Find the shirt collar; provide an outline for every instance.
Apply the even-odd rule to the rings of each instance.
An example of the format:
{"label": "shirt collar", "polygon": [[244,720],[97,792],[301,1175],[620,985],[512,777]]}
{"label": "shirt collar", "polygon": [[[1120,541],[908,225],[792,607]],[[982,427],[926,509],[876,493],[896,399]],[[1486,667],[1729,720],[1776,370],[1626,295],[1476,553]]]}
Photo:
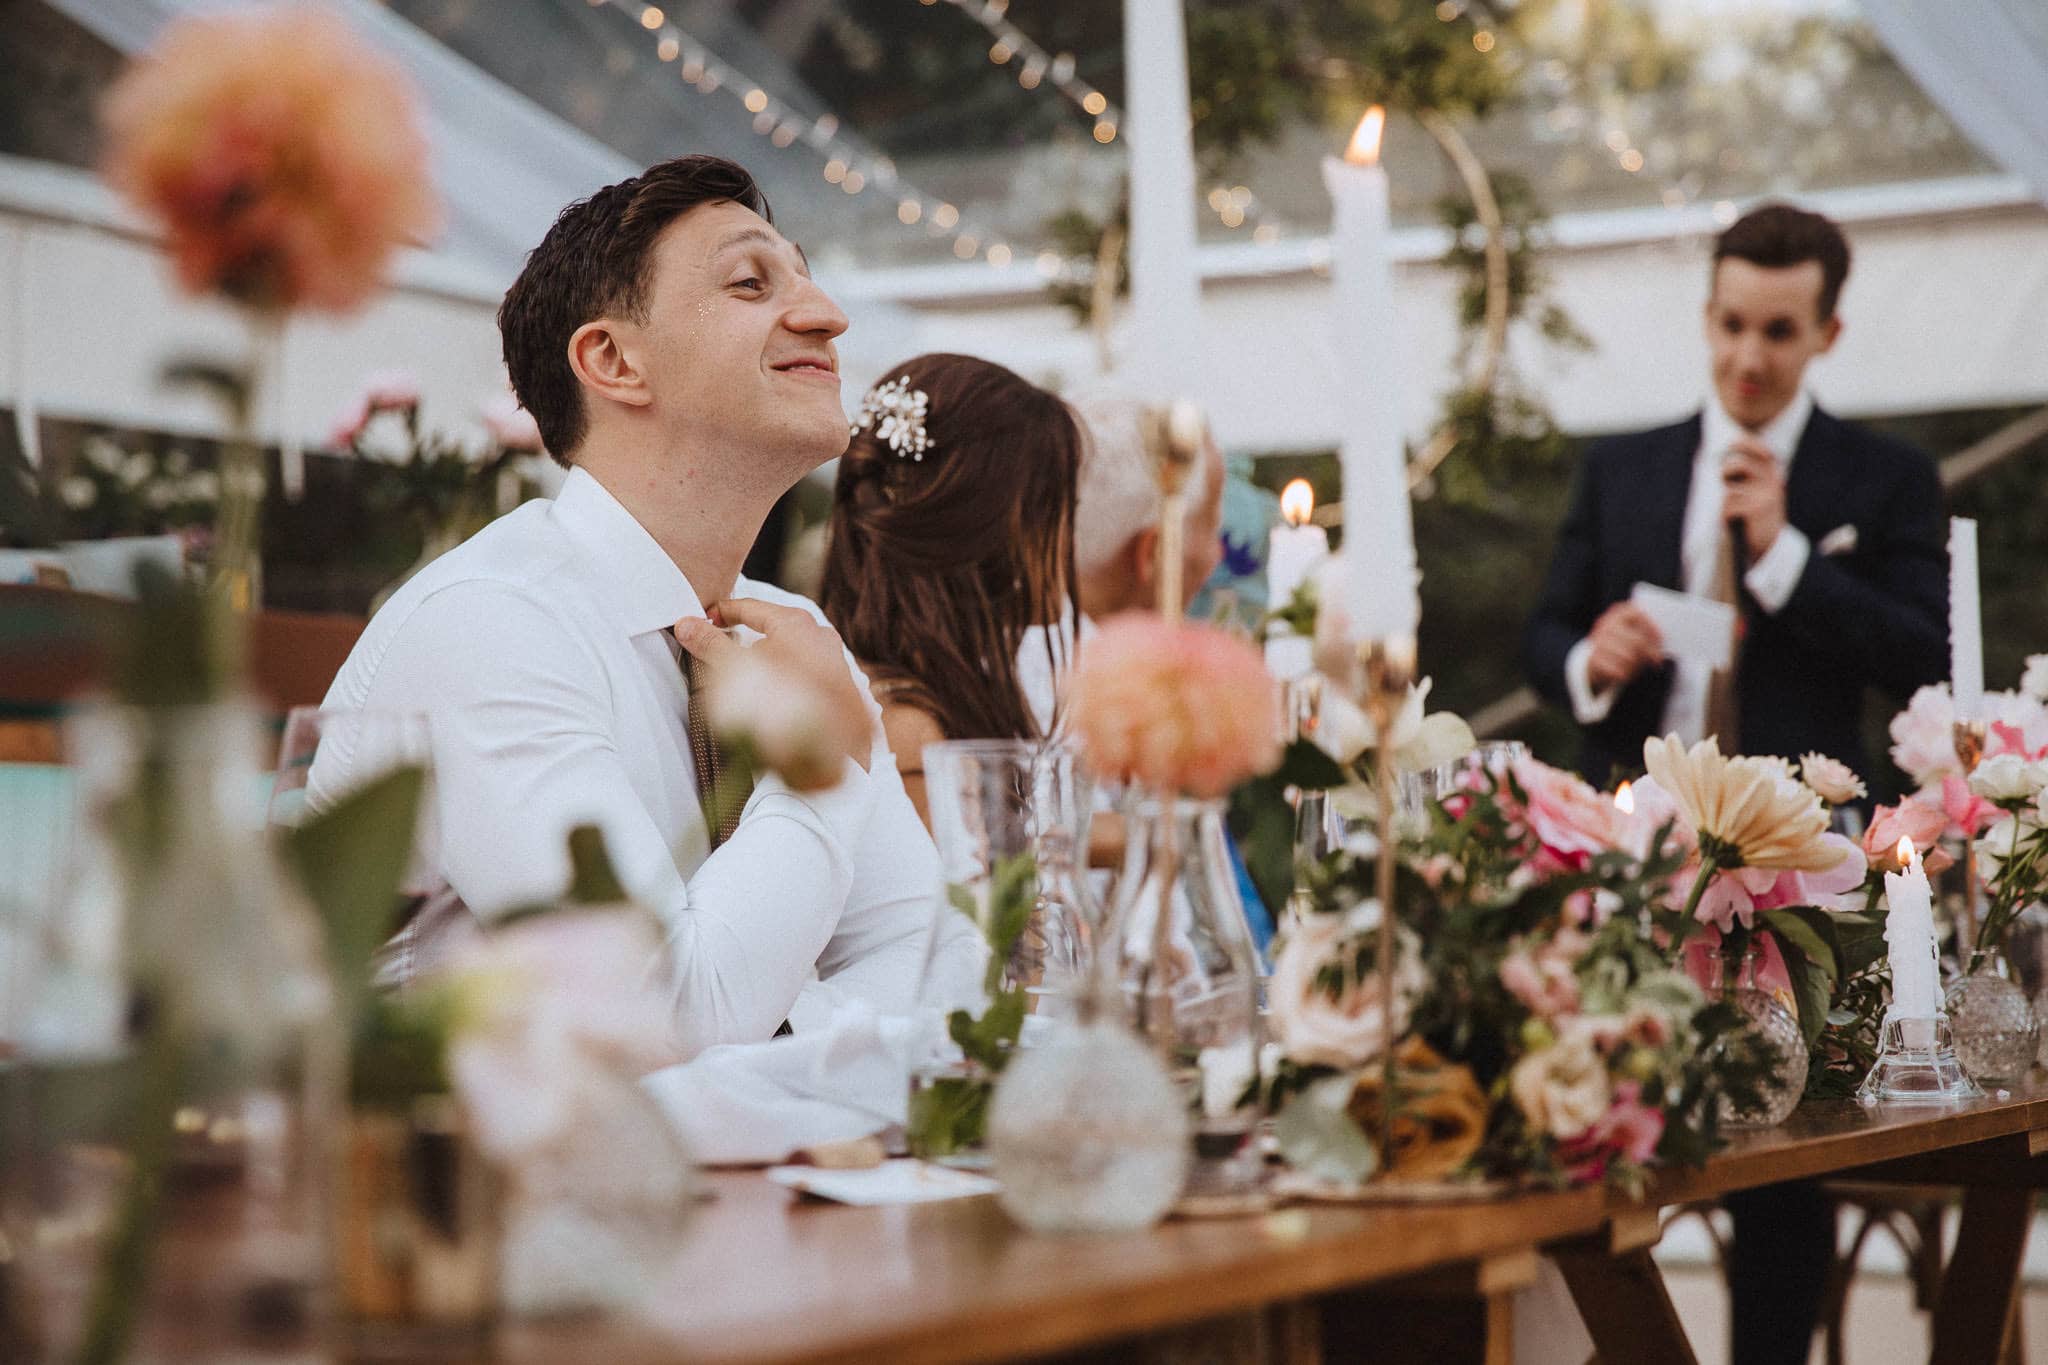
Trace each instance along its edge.
{"label": "shirt collar", "polygon": [[706,614],[699,596],[675,562],[638,520],[593,476],[581,467],[572,468],[550,511],[554,520],[581,550],[589,567],[602,581],[598,596],[612,605],[629,635],[668,630],[681,618]]}
{"label": "shirt collar", "polygon": [[1771,451],[1784,467],[1789,467],[1815,406],[1810,394],[1802,387],[1783,411],[1760,431],[1750,432],[1727,414],[1716,397],[1710,397],[1704,405],[1701,450],[1719,455],[1724,454],[1737,439],[1750,435]]}

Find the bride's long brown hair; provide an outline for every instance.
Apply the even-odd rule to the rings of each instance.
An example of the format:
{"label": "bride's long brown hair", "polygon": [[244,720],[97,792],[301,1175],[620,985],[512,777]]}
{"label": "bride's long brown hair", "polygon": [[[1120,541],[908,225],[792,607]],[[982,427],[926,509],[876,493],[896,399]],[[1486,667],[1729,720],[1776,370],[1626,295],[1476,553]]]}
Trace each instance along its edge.
{"label": "bride's long brown hair", "polygon": [[1039,738],[1039,729],[1018,682],[1016,661],[1025,634],[1032,626],[1057,623],[1079,596],[1073,550],[1073,522],[1082,433],[1066,402],[999,365],[962,354],[925,354],[886,371],[884,382],[902,379],[929,399],[924,419],[930,445],[918,459],[878,438],[880,420],[855,433],[838,469],[820,605],[852,653],[900,700],[930,714],[948,738]]}

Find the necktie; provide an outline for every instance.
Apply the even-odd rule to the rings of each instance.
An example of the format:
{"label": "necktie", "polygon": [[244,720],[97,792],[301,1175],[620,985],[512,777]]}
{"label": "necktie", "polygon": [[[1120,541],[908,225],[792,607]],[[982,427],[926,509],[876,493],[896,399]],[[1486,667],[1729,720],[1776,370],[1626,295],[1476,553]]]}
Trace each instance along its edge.
{"label": "necktie", "polygon": [[[695,657],[684,650],[680,659],[688,694],[686,726],[700,808],[704,813],[711,850],[716,850],[736,830],[744,800],[740,798],[739,779],[746,779],[746,787],[751,789],[751,773],[720,745],[711,729],[706,701],[705,670]],[[722,802],[724,807],[714,812],[714,805]],[[729,770],[736,781],[725,780]]]}
{"label": "necktie", "polygon": [[1714,571],[1709,593],[1712,599],[1729,604],[1736,612],[1728,667],[1714,670],[1709,680],[1704,721],[1706,734],[1718,736],[1719,751],[1731,755],[1740,752],[1740,719],[1737,687],[1743,632],[1740,601],[1737,589],[1734,540],[1730,527],[1722,522],[1718,533]]}

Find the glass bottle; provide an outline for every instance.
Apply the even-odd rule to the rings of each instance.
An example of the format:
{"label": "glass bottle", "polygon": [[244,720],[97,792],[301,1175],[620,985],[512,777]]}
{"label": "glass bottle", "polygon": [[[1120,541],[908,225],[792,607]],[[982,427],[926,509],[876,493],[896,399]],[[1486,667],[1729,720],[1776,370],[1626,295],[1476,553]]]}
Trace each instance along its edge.
{"label": "glass bottle", "polygon": [[311,906],[279,867],[265,838],[259,718],[248,705],[223,703],[148,709],[96,707],[77,716],[68,739],[81,801],[77,832],[58,902],[38,933],[13,1098],[26,1106],[6,1195],[36,1350],[52,1358],[215,1355],[313,1346],[325,1334],[330,1258],[330,1149],[341,1107],[340,1031],[320,926]]}
{"label": "glass bottle", "polygon": [[1724,1095],[1719,1113],[1722,1125],[1732,1128],[1770,1128],[1782,1123],[1801,1102],[1811,1057],[1792,1003],[1779,993],[1763,986],[1757,977],[1764,959],[1761,948],[1752,942],[1732,971],[1726,957],[1720,958],[1722,996],[1749,1018],[1751,1031],[1770,1047],[1776,1060],[1773,1071],[1759,1083],[1759,1102],[1754,1106],[1738,1106]]}
{"label": "glass bottle", "polygon": [[1227,850],[1223,802],[1138,794],[1126,804],[1127,843],[1116,908],[1105,937],[1109,971],[1133,1029],[1162,1059],[1184,1098],[1193,1135],[1194,1157],[1187,1193],[1200,1199],[1250,1194],[1258,1184],[1259,1161],[1250,1139],[1257,1117],[1258,959]]}

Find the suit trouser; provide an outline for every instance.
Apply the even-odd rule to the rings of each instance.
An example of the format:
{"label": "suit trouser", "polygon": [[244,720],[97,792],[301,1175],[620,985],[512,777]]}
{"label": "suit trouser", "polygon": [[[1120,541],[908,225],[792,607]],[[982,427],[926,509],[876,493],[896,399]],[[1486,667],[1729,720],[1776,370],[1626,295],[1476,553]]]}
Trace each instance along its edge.
{"label": "suit trouser", "polygon": [[1834,1205],[1816,1181],[1798,1181],[1729,1194],[1722,1200],[1734,1223],[1727,1268],[1731,1316],[1730,1340],[1732,1365],[1805,1365],[1835,1246]]}

